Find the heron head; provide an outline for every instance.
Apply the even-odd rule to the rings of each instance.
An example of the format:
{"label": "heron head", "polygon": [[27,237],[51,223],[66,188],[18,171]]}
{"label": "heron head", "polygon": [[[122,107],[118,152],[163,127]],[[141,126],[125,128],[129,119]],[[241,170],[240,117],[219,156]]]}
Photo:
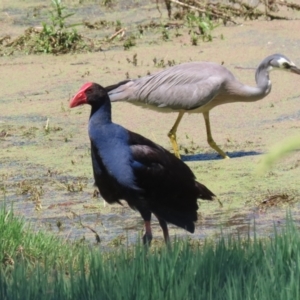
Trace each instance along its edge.
{"label": "heron head", "polygon": [[300,75],[300,69],[290,60],[285,56],[281,54],[275,54],[270,56],[269,57],[269,70],[273,69],[278,69],[294,73]]}

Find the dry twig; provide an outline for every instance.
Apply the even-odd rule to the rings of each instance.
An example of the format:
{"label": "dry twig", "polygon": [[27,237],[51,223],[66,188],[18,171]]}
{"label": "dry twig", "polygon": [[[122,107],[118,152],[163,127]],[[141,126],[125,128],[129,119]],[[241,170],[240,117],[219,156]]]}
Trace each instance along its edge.
{"label": "dry twig", "polygon": [[79,222],[82,227],[85,228],[86,228],[92,231],[95,235],[96,242],[99,244],[101,241],[100,237],[96,231],[96,230],[87,225],[85,225],[82,223],[81,216],[72,211],[71,211],[73,215],[77,216],[79,218]]}
{"label": "dry twig", "polygon": [[122,28],[116,32],[111,36],[108,38],[108,41],[111,41],[120,34],[121,34],[121,37],[123,37],[125,33],[126,29],[127,28]]}
{"label": "dry twig", "polygon": [[198,7],[186,4],[181,2],[177,0],[170,0],[170,1],[179,5],[183,7],[195,10],[202,13],[207,13],[213,16],[213,17],[222,19],[224,21],[229,21],[235,24],[236,24],[236,22],[232,20],[230,16],[223,13],[223,12],[211,9],[202,5],[201,3],[197,2],[196,3],[202,6],[200,7]]}

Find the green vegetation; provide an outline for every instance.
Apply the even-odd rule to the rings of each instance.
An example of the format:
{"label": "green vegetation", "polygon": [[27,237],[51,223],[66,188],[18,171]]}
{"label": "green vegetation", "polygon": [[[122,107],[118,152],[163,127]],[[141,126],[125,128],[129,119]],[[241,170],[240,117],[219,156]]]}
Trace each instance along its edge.
{"label": "green vegetation", "polygon": [[[4,209],[3,206],[0,210],[0,224],[1,240],[0,245],[1,279],[0,287],[4,278],[8,279],[12,273],[16,270],[15,268],[20,265],[27,267],[29,272],[38,266],[43,266],[46,264],[54,268],[62,268],[66,270],[70,267],[75,268],[79,260],[79,252],[80,254],[85,247],[76,243],[72,244],[47,233],[40,231],[35,233],[30,226],[26,225],[25,224],[24,220],[16,217],[11,209]],[[1,295],[0,299],[5,299]]]}
{"label": "green vegetation", "polygon": [[72,243],[41,232],[33,233],[23,220],[16,218],[10,210],[2,208],[0,214],[1,241],[0,246],[0,299],[21,299],[144,299],[267,299],[298,299],[300,291],[299,285],[300,275],[300,236],[291,220],[287,221],[285,229],[279,233],[275,228],[273,237],[269,239],[224,237],[215,242],[175,241],[171,248],[161,247],[146,249],[139,244],[132,248],[122,247],[113,252],[102,252],[98,249],[84,244]]}
{"label": "green vegetation", "polygon": [[[182,27],[191,34],[191,40],[193,45],[197,45],[199,37],[204,41],[212,41],[212,31],[216,26],[206,14],[203,16],[196,16],[194,12],[187,12],[181,16],[186,22],[182,24],[178,23],[171,24],[152,21],[148,24],[140,24],[132,26],[132,24],[122,24],[120,20],[113,21],[101,20],[96,21],[84,20],[79,23],[71,23],[70,19],[75,13],[69,13],[67,6],[63,4],[63,0],[52,0],[48,2],[51,9],[47,9],[46,21],[41,22],[40,26],[31,27],[27,28],[23,34],[11,41],[9,35],[0,38],[0,55],[11,55],[15,52],[22,52],[28,54],[43,53],[59,55],[60,54],[88,51],[99,51],[103,50],[102,46],[112,47],[116,44],[123,45],[124,51],[136,46],[138,38],[140,40],[144,37],[144,33],[149,32],[144,40],[148,43],[157,43],[157,36],[159,33],[161,41],[171,41],[172,32],[175,30],[174,34],[175,38],[184,34],[178,33],[178,29]],[[85,31],[80,33],[74,28],[80,25],[91,30],[100,30],[100,40],[96,39],[94,34],[90,36]],[[111,7],[116,4],[111,1],[102,1],[102,5],[106,7]],[[40,11],[38,14],[41,18],[40,8],[35,8],[33,15],[36,16],[36,10]],[[84,3],[80,1],[78,7],[83,7]],[[148,35],[152,35],[152,40],[148,40]]]}
{"label": "green vegetation", "polygon": [[76,26],[78,24],[66,25],[66,19],[74,15],[74,13],[64,14],[66,7],[62,5],[61,0],[52,0],[53,9],[49,11],[50,15],[51,24],[43,23],[43,27],[36,40],[37,44],[36,47],[35,52],[56,53],[65,53],[75,51],[78,46],[82,41],[82,37],[77,32],[74,28],[70,29],[68,28]]}
{"label": "green vegetation", "polygon": [[113,4],[113,0],[103,0],[102,3],[103,6],[111,8],[112,7],[114,3]]}
{"label": "green vegetation", "polygon": [[124,50],[128,50],[132,47],[136,45],[136,39],[134,35],[130,35],[124,42],[123,44]]}
{"label": "green vegetation", "polygon": [[168,41],[170,38],[169,32],[168,28],[163,27],[162,32],[162,38],[164,41]]}
{"label": "green vegetation", "polygon": [[14,50],[19,50],[29,53],[42,53],[61,54],[78,51],[87,47],[83,40],[82,36],[77,31],[74,27],[81,24],[66,24],[67,19],[74,15],[74,13],[65,13],[67,7],[63,5],[61,0],[51,0],[52,9],[49,12],[49,18],[48,22],[43,22],[41,27],[31,27],[25,30],[25,33],[11,42],[8,42],[5,46],[12,50],[12,52],[6,51],[6,55],[12,54]]}
{"label": "green vegetation", "polygon": [[273,147],[270,152],[266,155],[265,155],[258,168],[258,173],[263,173],[271,168],[272,165],[278,160],[289,154],[290,154],[294,151],[299,151],[300,149],[300,136],[295,136],[297,137],[290,137],[281,142]]}
{"label": "green vegetation", "polygon": [[153,62],[155,67],[162,68],[170,67],[176,65],[176,62],[174,60],[170,60],[166,61],[163,59],[158,59],[155,57],[154,56]]}
{"label": "green vegetation", "polygon": [[[170,22],[159,20],[155,17],[149,22],[143,23],[128,22],[123,24],[118,20],[114,21],[102,20],[92,20],[88,17],[79,24],[70,24],[70,19],[75,13],[68,13],[69,8],[78,11],[77,18],[89,7],[95,5],[95,1],[81,0],[77,1],[49,0],[42,6],[37,5],[24,11],[24,14],[40,20],[40,26],[28,27],[22,35],[11,41],[11,35],[0,36],[0,55],[11,55],[15,52],[60,54],[87,51],[100,51],[104,50],[102,46],[110,48],[117,44],[127,50],[136,45],[138,39],[145,43],[158,43],[158,40],[169,41],[174,37],[190,35],[191,45],[198,45],[200,41],[212,41],[214,29],[221,24],[237,24],[241,18],[253,20],[259,19],[280,20],[290,19],[280,13],[280,8],[300,11],[300,6],[297,4],[281,2],[280,5],[274,4],[260,3],[266,7],[263,11],[257,7],[247,4],[243,1],[232,0],[227,4],[211,3],[211,1],[176,1],[176,4],[168,0],[164,1],[169,17],[174,21]],[[120,13],[125,7],[120,2],[112,0],[102,0],[98,2],[105,11]],[[86,28],[100,31],[90,35],[85,29],[79,32],[73,28],[78,25],[82,25]],[[144,4],[138,4],[138,0],[126,5],[126,9],[134,8],[143,9]],[[159,8],[157,0],[156,6],[162,18],[163,15]],[[45,21],[44,8],[48,11],[48,15]],[[51,11],[47,10],[47,5],[52,6]],[[32,25],[31,20],[25,21]],[[219,38],[224,39],[222,33]],[[279,11],[275,15],[273,11]]]}
{"label": "green vegetation", "polygon": [[212,41],[213,37],[212,36],[212,32],[218,25],[219,24],[214,24],[208,15],[200,16],[196,16],[195,13],[188,13],[186,17],[187,24],[190,29],[191,39],[192,46],[193,45],[197,45],[198,38],[196,37],[201,37],[203,42],[207,42]]}

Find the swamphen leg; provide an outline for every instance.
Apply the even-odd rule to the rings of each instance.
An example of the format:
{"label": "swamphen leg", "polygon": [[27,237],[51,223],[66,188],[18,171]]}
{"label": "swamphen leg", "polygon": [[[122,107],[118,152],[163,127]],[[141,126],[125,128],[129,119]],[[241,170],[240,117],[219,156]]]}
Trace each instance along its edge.
{"label": "swamphen leg", "polygon": [[144,220],[145,229],[145,233],[142,239],[143,239],[143,243],[144,245],[148,245],[150,246],[152,238],[151,220],[151,213],[150,211],[138,208],[137,208],[141,214],[141,215]]}
{"label": "swamphen leg", "polygon": [[155,215],[158,220],[161,227],[163,231],[164,239],[166,244],[169,244],[170,240],[169,235],[167,223],[164,219],[162,219],[155,214]]}

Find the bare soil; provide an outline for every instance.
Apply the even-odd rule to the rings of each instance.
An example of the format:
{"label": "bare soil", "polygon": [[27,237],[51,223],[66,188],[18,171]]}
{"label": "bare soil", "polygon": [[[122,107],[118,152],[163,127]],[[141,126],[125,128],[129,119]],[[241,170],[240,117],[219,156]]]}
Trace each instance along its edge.
{"label": "bare soil", "polygon": [[[98,232],[104,245],[117,245],[135,241],[143,230],[141,217],[125,205],[104,206],[103,200],[96,197],[93,183],[87,127],[90,109],[86,106],[70,110],[68,104],[71,96],[87,81],[97,82],[105,86],[123,80],[128,76],[133,78],[160,70],[153,62],[154,58],[163,62],[210,61],[222,63],[244,83],[255,86],[254,72],[256,67],[264,57],[274,53],[282,53],[300,66],[299,37],[300,20],[282,21],[244,21],[237,25],[218,26],[213,32],[213,41],[192,46],[187,29],[169,29],[170,40],[164,41],[161,37],[161,29],[145,32],[133,47],[126,51],[117,42],[99,52],[61,55],[27,55],[18,53],[0,58],[0,192],[0,202],[12,203],[16,213],[30,220],[36,229],[45,228],[68,238],[85,239],[94,242],[94,235],[85,225],[92,227]],[[273,227],[284,224],[287,211],[299,222],[300,179],[300,153],[296,152],[276,164],[272,170],[263,176],[258,176],[255,171],[262,157],[272,146],[288,136],[299,136],[300,122],[300,76],[277,71],[270,74],[273,85],[272,92],[264,99],[254,103],[236,103],[217,107],[211,113],[213,137],[220,147],[229,154],[231,160],[222,160],[207,144],[204,123],[202,115],[185,115],[179,127],[178,140],[183,152],[187,149],[184,159],[195,173],[199,181],[208,186],[222,200],[223,208],[216,202],[201,202],[196,232],[192,235],[170,225],[172,235],[200,238],[215,238],[222,231],[235,234],[253,233],[254,223],[258,234],[267,235]],[[121,5],[107,10],[95,1],[87,1],[82,4],[66,1],[69,8],[76,13],[71,19],[80,22],[84,20],[95,21],[102,19],[113,21],[119,20],[127,27],[128,33],[138,24],[148,23],[152,20],[158,23],[167,21],[167,11],[161,5],[162,17],[155,7],[156,3],[129,1],[126,7]],[[126,103],[113,104],[113,118],[115,122],[143,135],[171,150],[167,134],[177,114],[164,114],[139,108]],[[45,18],[45,1],[7,1],[0,4],[0,37],[7,34],[17,38],[29,26],[38,26]],[[77,29],[94,40],[114,33],[114,27],[102,30]],[[161,241],[163,235],[157,223],[154,219],[155,239]],[[40,7],[41,13],[35,18],[33,12],[35,7]],[[136,53],[137,65],[131,63]]]}

